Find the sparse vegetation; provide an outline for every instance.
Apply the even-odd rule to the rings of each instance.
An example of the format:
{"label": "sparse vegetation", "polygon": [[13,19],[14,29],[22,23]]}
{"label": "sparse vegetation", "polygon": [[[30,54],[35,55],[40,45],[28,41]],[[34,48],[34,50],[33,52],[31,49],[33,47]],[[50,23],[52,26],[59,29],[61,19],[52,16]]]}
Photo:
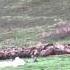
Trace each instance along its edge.
{"label": "sparse vegetation", "polygon": [[[66,43],[70,43],[70,35],[69,37],[70,33],[69,35],[59,34],[61,35],[53,34],[56,33],[56,28],[55,28],[58,24],[62,23],[66,23],[66,25],[69,25],[70,23],[70,0],[0,0],[0,47],[23,47],[25,45],[30,46],[35,44],[40,41],[43,42],[56,43],[54,42]],[[39,62],[34,62],[36,63],[30,62],[33,60],[31,59],[25,59],[26,61],[29,60],[29,62],[23,66],[18,66],[20,67],[14,68],[10,67],[1,69],[0,67],[0,70],[13,70],[11,69],[16,70],[47,70],[45,69],[50,70],[70,70],[70,61],[69,63],[70,57],[68,56],[55,56],[52,58],[53,57],[42,58],[38,58]],[[68,21],[67,23],[65,22]]]}

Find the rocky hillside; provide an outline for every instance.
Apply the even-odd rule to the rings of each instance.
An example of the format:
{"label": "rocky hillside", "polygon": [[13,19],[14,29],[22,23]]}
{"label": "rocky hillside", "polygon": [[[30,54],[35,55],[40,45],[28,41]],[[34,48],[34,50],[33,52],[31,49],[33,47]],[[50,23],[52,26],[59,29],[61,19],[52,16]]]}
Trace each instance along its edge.
{"label": "rocky hillside", "polygon": [[52,25],[57,22],[55,22],[56,21],[60,21],[60,19],[65,20],[70,20],[70,14],[69,16],[70,8],[70,0],[0,0],[0,28],[4,29],[3,28],[11,30],[13,28],[22,28],[20,27],[25,28],[38,26],[47,25]]}
{"label": "rocky hillside", "polygon": [[[64,24],[68,25],[70,24],[69,20],[70,22],[70,0],[0,0],[0,40],[3,45],[3,42],[8,40],[9,41],[8,39],[12,40],[12,39],[18,44],[23,43],[21,44],[25,43],[29,44],[30,42],[31,44],[38,41],[45,41],[49,40],[53,42],[52,35],[53,34],[53,39],[54,38],[58,36],[54,36],[56,35],[58,35],[56,34],[54,35],[54,33],[58,33],[56,31],[57,24],[58,26],[58,24],[62,24],[66,23]],[[65,35],[61,33],[58,37],[57,39],[58,42],[58,38],[62,40],[60,41],[65,41],[66,39],[66,43],[68,41],[69,43],[69,39],[70,39],[68,34],[65,34]]]}

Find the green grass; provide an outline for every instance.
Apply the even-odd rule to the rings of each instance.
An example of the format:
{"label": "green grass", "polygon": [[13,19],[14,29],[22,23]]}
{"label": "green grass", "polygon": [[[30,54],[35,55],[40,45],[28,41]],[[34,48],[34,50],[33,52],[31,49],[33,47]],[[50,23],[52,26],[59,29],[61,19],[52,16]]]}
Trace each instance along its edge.
{"label": "green grass", "polygon": [[45,30],[41,28],[43,27],[35,27],[33,28],[34,27],[26,29],[21,29],[21,28],[13,31],[11,32],[6,33],[2,34],[4,33],[0,34],[0,45],[6,44],[7,40],[10,39],[12,41],[8,41],[9,43],[14,41],[15,44],[19,46],[22,46],[26,44],[31,45],[32,45],[38,42],[40,38],[39,33],[43,32]]}
{"label": "green grass", "polygon": [[24,60],[29,62],[27,63],[23,66],[19,66],[15,68],[11,67],[9,67],[1,69],[0,70],[70,70],[70,61],[69,63],[70,59],[70,56],[66,55],[61,55],[59,56],[53,56],[42,58],[38,58],[38,62],[32,62],[32,59],[24,59]]}
{"label": "green grass", "polygon": [[[28,46],[34,45],[35,44],[39,42],[39,41],[43,42],[44,41],[51,43],[57,43],[55,42],[64,43],[69,43],[70,41],[70,35],[69,37],[65,37],[60,39],[61,38],[57,39],[51,37],[47,37],[48,31],[49,32],[50,31],[54,31],[53,30],[53,28],[51,28],[45,27],[48,25],[43,26],[45,25],[41,26],[33,27],[25,29],[19,28],[10,32],[6,33],[0,33],[0,47],[4,47],[2,46],[7,45],[7,47],[10,47],[9,44],[12,45],[13,42],[14,44],[13,43],[14,47],[16,44],[18,47],[22,47],[26,44]],[[46,36],[45,34],[43,38],[42,34],[44,32],[45,32],[47,33]],[[7,42],[8,42],[8,43],[7,44]],[[52,30],[51,30],[51,29],[52,29]]]}

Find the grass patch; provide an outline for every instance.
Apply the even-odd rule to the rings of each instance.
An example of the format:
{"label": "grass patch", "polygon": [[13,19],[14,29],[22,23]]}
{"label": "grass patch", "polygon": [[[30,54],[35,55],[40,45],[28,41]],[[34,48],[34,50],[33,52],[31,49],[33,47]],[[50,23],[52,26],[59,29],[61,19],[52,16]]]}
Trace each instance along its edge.
{"label": "grass patch", "polygon": [[47,33],[52,29],[53,32],[53,28],[49,28],[51,29],[47,28],[46,24],[45,26],[41,26],[33,27],[25,29],[21,29],[21,27],[19,30],[19,28],[10,32],[6,33],[0,33],[0,47],[5,47],[5,46],[9,47],[13,45],[15,46],[13,47],[18,46],[19,48],[19,46],[23,47],[25,45],[30,46],[35,44],[40,41],[45,41],[51,43],[59,42],[60,43],[69,43],[70,41],[70,37],[66,37],[58,39],[52,38],[53,37],[49,37],[45,36],[48,34],[44,35],[44,38],[42,35],[43,32],[46,32]]}
{"label": "grass patch", "polygon": [[32,62],[32,59],[25,59],[26,62],[27,60],[30,61],[23,66],[20,66],[16,68],[9,67],[1,69],[0,70],[13,70],[11,69],[16,70],[69,70],[70,68],[70,64],[69,59],[70,61],[70,56],[66,55],[62,55],[58,56],[53,56],[42,58],[38,58],[38,62]]}
{"label": "grass patch", "polygon": [[43,27],[31,27],[33,28],[23,29],[19,28],[21,29],[17,29],[8,33],[0,34],[0,38],[1,36],[0,41],[1,42],[0,45],[7,45],[11,43],[12,46],[12,41],[15,45],[20,46],[22,46],[26,44],[27,45],[32,45],[38,42],[40,38],[39,35],[39,33],[44,31],[45,30],[41,28]]}

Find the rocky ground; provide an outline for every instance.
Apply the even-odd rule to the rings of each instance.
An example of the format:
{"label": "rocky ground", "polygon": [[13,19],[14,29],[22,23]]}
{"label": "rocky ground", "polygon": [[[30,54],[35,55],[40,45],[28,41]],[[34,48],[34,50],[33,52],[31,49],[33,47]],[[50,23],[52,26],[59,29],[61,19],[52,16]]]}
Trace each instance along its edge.
{"label": "rocky ground", "polygon": [[66,54],[70,54],[70,44],[60,44],[56,43],[58,44],[42,44],[39,46],[37,45],[33,47],[34,46],[30,47],[26,48],[28,47],[23,48],[25,47],[21,48],[12,47],[10,48],[11,47],[5,48],[1,48],[0,51],[0,60],[9,59],[15,59],[16,57],[25,58],[31,58],[31,57],[36,60],[36,57],[46,57],[52,55],[59,55]]}

